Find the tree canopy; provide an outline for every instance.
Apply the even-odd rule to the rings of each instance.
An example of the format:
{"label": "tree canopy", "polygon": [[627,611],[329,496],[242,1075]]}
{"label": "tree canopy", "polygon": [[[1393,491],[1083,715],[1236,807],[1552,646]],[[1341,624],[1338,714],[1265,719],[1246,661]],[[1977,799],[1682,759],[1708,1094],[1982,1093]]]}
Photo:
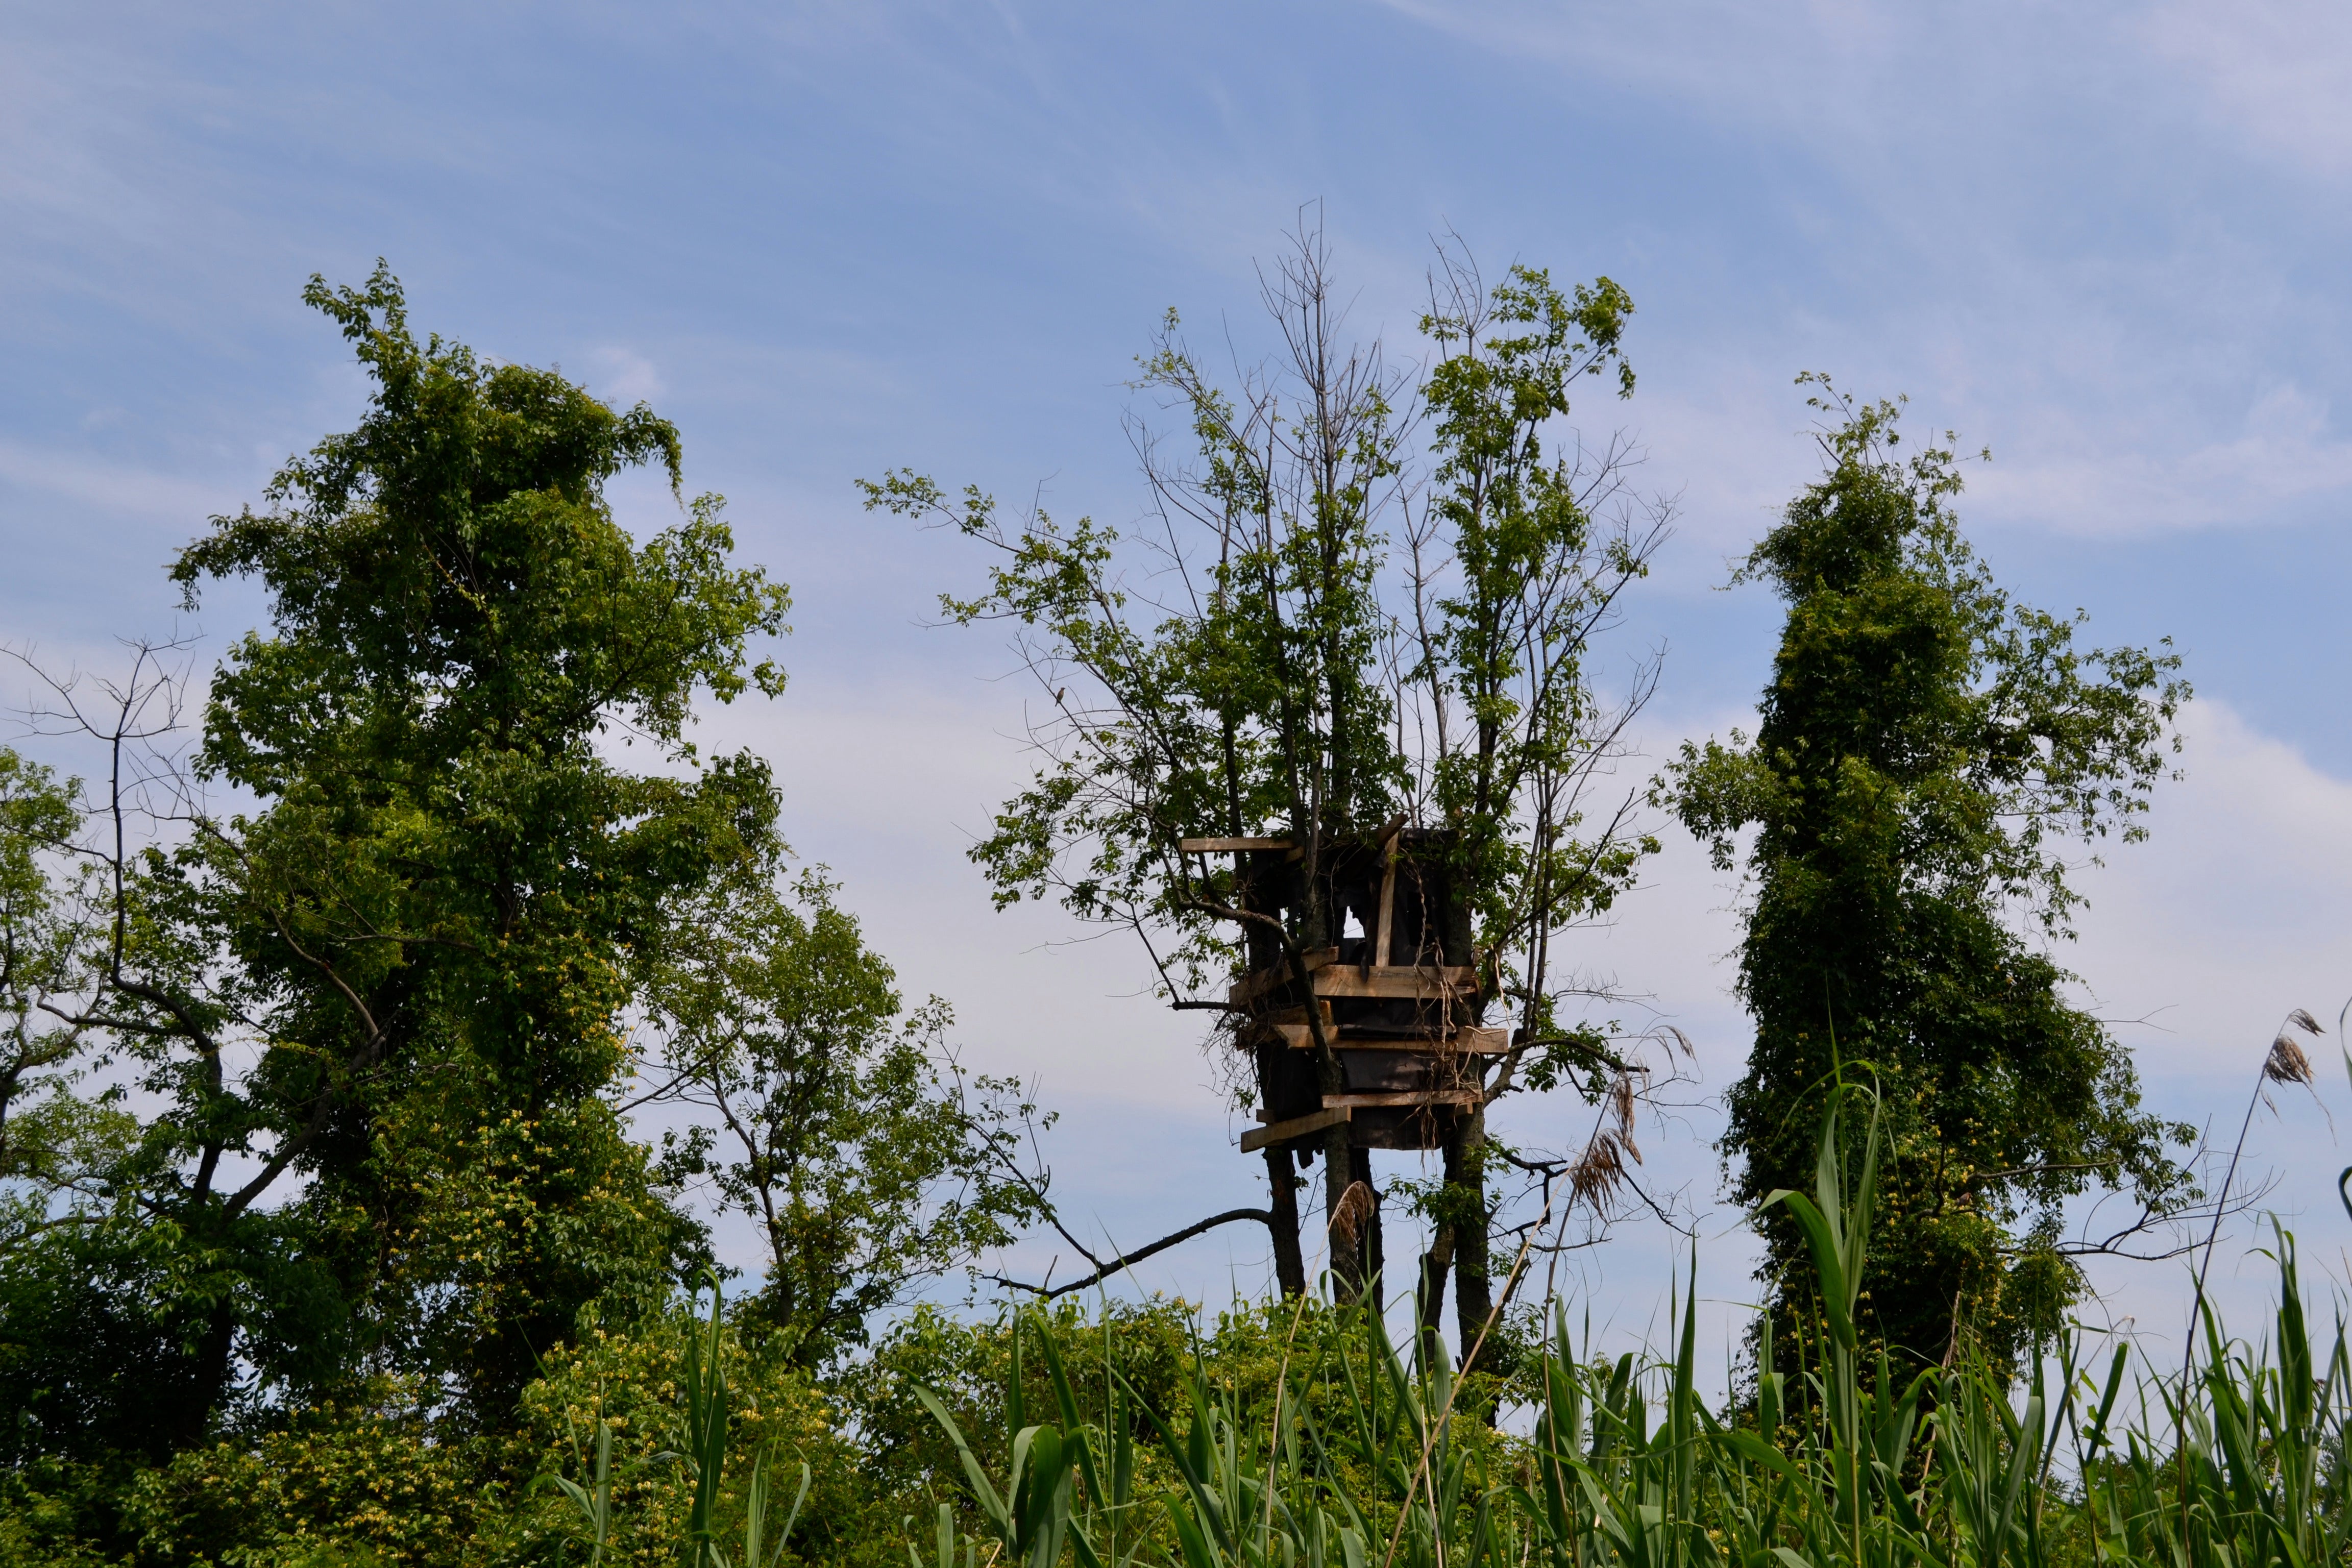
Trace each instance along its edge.
{"label": "tree canopy", "polygon": [[[1155,507],[1134,540],[1087,517],[1066,525],[1040,511],[1010,524],[977,487],[955,498],[911,469],[864,485],[869,505],[950,524],[995,552],[984,587],[943,600],[955,622],[1007,624],[1053,710],[1036,737],[1048,761],[972,852],[1003,903],[1052,895],[1082,919],[1129,927],[1145,941],[1168,1000],[1185,1007],[1250,964],[1253,940],[1294,954],[1338,941],[1344,912],[1308,897],[1277,932],[1237,905],[1234,871],[1181,849],[1185,837],[1280,835],[1297,846],[1310,889],[1321,859],[1397,822],[1450,834],[1463,925],[1479,958],[1478,1008],[1502,1007],[1517,1029],[1483,1096],[1571,1081],[1597,1097],[1627,1066],[1584,1008],[1591,978],[1555,953],[1559,933],[1607,910],[1655,844],[1607,784],[1625,722],[1647,692],[1646,669],[1612,703],[1588,659],[1665,532],[1666,508],[1633,497],[1623,447],[1587,449],[1563,422],[1587,377],[1629,396],[1634,382],[1620,344],[1633,302],[1609,279],[1563,290],[1540,269],[1517,266],[1490,288],[1462,257],[1444,254],[1422,328],[1436,353],[1425,374],[1390,365],[1378,343],[1348,342],[1319,235],[1307,230],[1264,287],[1281,349],[1224,387],[1203,370],[1171,312],[1137,382],[1181,416],[1192,455],[1174,458],[1148,426],[1136,432]],[[1471,1115],[1450,1152],[1432,1262],[1456,1258],[1466,1344],[1487,1317],[1484,1115]],[[1301,1289],[1285,1203],[1288,1156],[1269,1149],[1278,1268]],[[1355,1166],[1343,1126],[1330,1133],[1325,1203],[1335,1216]],[[1342,1289],[1355,1289],[1370,1257],[1334,1249]]]}
{"label": "tree canopy", "polygon": [[[1619,1467],[1631,1531],[1713,1465],[1723,1509],[1673,1528],[1769,1556],[1748,1500],[1822,1480],[1826,1541],[1863,1528],[1858,1474],[1905,1545],[2034,1540],[1976,1507],[2063,1423],[2006,1403],[2024,1348],[2055,1334],[2084,1281],[2060,1205],[2096,1186],[2176,1219],[2197,1191],[2121,1046],[2068,989],[2076,858],[2139,838],[2189,692],[2171,650],[2077,646],[2082,623],[2013,602],[1960,536],[1954,443],[1903,446],[1897,407],[1816,388],[1824,467],[1737,571],[1786,606],[1757,737],[1691,746],[1648,784],[1621,776],[1659,658],[1601,666],[1673,511],[1632,488],[1638,450],[1570,424],[1586,386],[1630,396],[1627,292],[1517,265],[1494,282],[1441,247],[1415,364],[1349,337],[1317,232],[1264,278],[1275,355],[1212,374],[1169,315],[1133,384],[1181,429],[1132,426],[1150,501],[1138,525],[1010,516],[905,468],[863,487],[868,506],[954,528],[991,557],[947,617],[1004,628],[1049,702],[1035,767],[970,850],[999,906],[1036,899],[1140,938],[1166,1004],[1206,1016],[1236,1108],[1259,1110],[1270,1199],[1098,1258],[1055,1211],[1033,1086],[966,1070],[949,1002],[904,985],[825,868],[793,866],[769,763],[697,742],[705,704],[781,693],[786,589],[738,554],[720,498],[687,495],[680,434],[652,411],[412,330],[397,279],[306,289],[368,378],[359,424],[286,462],[256,505],[213,520],[169,569],[191,612],[226,581],[257,582],[267,614],[219,658],[187,742],[177,646],[135,646],[124,677],[51,676],[26,728],[84,766],[0,746],[0,1563],[723,1563],[719,1535],[740,1525],[747,1563],[898,1562],[920,1496],[943,1564],[986,1531],[1023,1562],[1190,1553],[1231,1522],[1209,1458],[1284,1471],[1285,1507],[1352,1557],[1367,1519],[1478,1552],[1608,1555],[1632,1540],[1553,1460]],[[1721,1152],[1768,1244],[1752,1405],[1702,1423],[1688,1302],[1657,1442],[1633,1355],[1602,1366],[1516,1320],[1493,1244],[1576,1246],[1527,1215],[1631,1210],[1633,1113],[1662,1039],[1627,1034],[1576,932],[1615,911],[1650,860],[1664,810],[1748,878],[1739,988],[1757,1031]],[[928,1289],[954,1269],[1051,1300],[1233,1221],[1267,1224],[1280,1291],[1208,1322],[1181,1300],[953,1314]],[[2215,1347],[2215,1408],[2305,1399],[2315,1385],[2286,1237],[2278,1375]],[[1426,1221],[1412,1352],[1391,1344],[1381,1296],[1383,1198]],[[1580,1149],[1520,1147],[1489,1106],[1564,1088],[1598,1109]],[[1094,1272],[1021,1286],[982,1262],[1044,1221]],[[1322,1158],[1330,1299],[1312,1299],[1297,1193]],[[604,491],[632,468],[666,476],[675,513],[632,531]],[[1372,1149],[1442,1154],[1442,1173],[1373,1179]],[[2311,1082],[2309,1060],[2283,1035],[2263,1081]],[[1524,1400],[1559,1452],[1486,1421]],[[2316,1465],[2310,1415],[2258,1421]],[[1898,1399],[1863,1336],[1918,1365]],[[1439,1300],[1452,1289],[1463,1359],[1440,1353]]]}
{"label": "tree canopy", "polygon": [[646,992],[659,1023],[668,1100],[698,1118],[667,1150],[671,1169],[712,1177],[721,1205],[755,1221],[766,1244],[769,1267],[749,1313],[793,1361],[814,1367],[864,1343],[877,1313],[904,1302],[910,1289],[1003,1246],[1049,1211],[1043,1184],[1026,1173],[1023,1140],[1037,1112],[1013,1079],[965,1073],[947,1045],[953,1010],[939,996],[908,1009],[889,963],[866,945],[856,919],[837,903],[838,884],[814,869],[782,889],[769,866],[718,884],[663,953]]}
{"label": "tree canopy", "polygon": [[[774,846],[776,808],[766,763],[750,752],[705,761],[686,734],[691,696],[778,690],[782,676],[751,647],[782,628],[787,596],[758,569],[735,568],[718,498],[640,545],[613,519],[601,486],[629,465],[679,466],[677,431],[643,407],[618,414],[552,372],[482,362],[464,346],[411,333],[399,284],[383,268],[360,289],[312,283],[305,298],[339,325],[373,382],[366,417],[279,471],[263,510],[219,519],[173,566],[192,608],[208,581],[252,575],[269,592],[270,624],[235,643],[214,678],[194,774],[156,845],[109,867],[121,896],[91,946],[72,1026],[130,1069],[152,1104],[134,1149],[107,1173],[105,1219],[10,1259],[10,1378],[48,1443],[72,1440],[185,1442],[236,1400],[320,1393],[370,1367],[446,1380],[488,1418],[510,1400],[584,1305],[604,1296],[656,1302],[700,1246],[697,1228],[665,1201],[604,1094],[623,1065],[631,967],[661,948],[685,902],[716,876]],[[76,1347],[34,1325],[112,1321],[163,1373],[142,1386],[58,1365]],[[208,784],[237,805],[216,813],[194,791]],[[621,765],[633,745],[653,768]],[[104,809],[133,810],[118,787]]]}

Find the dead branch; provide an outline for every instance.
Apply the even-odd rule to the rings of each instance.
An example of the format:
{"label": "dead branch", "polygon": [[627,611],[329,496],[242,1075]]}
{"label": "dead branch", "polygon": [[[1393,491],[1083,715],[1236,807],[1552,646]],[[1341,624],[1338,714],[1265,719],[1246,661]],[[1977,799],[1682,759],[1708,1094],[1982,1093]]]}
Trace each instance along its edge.
{"label": "dead branch", "polygon": [[[1079,1246],[1078,1250],[1090,1261],[1099,1264],[1094,1273],[1060,1286],[1034,1285],[995,1274],[986,1277],[1003,1287],[1029,1292],[1042,1300],[1049,1300],[1092,1286],[1155,1255],[1224,1224],[1244,1220],[1261,1222],[1272,1232],[1275,1221],[1271,1210],[1244,1208],[1227,1211],[1202,1220],[1105,1263]],[[1068,1239],[1067,1230],[1061,1232]]]}

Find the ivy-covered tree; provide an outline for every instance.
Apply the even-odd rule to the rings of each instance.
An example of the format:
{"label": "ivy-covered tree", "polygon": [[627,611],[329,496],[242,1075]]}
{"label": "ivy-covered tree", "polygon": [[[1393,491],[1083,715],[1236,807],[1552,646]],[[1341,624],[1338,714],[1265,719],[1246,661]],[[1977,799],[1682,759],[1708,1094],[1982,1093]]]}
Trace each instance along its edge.
{"label": "ivy-covered tree", "polygon": [[[2149,791],[2166,773],[2176,714],[2190,692],[2170,651],[2077,647],[2071,620],[2012,603],[1962,540],[1949,504],[1962,484],[1949,444],[1900,456],[1896,405],[1856,403],[1811,376],[1819,388],[1827,471],[1799,495],[1737,574],[1771,585],[1789,607],[1755,739],[1686,747],[1666,777],[1666,796],[1726,869],[1753,828],[1739,988],[1758,1031],[1746,1073],[1730,1089],[1724,1151],[1743,1203],[1809,1184],[1822,1108],[1840,1079],[1876,1085],[1888,1136],[1866,1291],[1866,1315],[1884,1343],[1923,1363],[1939,1362],[1963,1330],[2001,1356],[2057,1328],[2082,1283],[2059,1226],[2062,1201],[2095,1186],[2124,1189],[2159,1209],[2189,1190],[2167,1144],[2193,1133],[2145,1113],[2129,1056],[2096,1018],[2065,997],[2069,975],[2049,953],[2079,904],[2062,848],[2140,839]],[[1767,1212],[1763,1278],[1782,1310],[1801,1310],[1811,1276],[1800,1234],[1777,1207]]]}
{"label": "ivy-covered tree", "polygon": [[[96,849],[120,877],[93,992],[72,1023],[129,1068],[145,1099],[138,1145],[112,1172],[108,1222],[21,1248],[5,1261],[7,1404],[33,1414],[16,1439],[30,1448],[184,1446],[247,1396],[318,1395],[365,1373],[407,1373],[494,1420],[592,1300],[637,1306],[661,1300],[699,1236],[666,1200],[607,1096],[625,1057],[619,1020],[635,963],[711,879],[773,844],[776,804],[765,765],[751,754],[703,759],[687,737],[692,698],[779,690],[782,677],[751,645],[782,627],[785,590],[731,563],[718,499],[640,544],[613,519],[602,488],[623,468],[652,463],[679,479],[678,434],[644,406],[616,412],[553,372],[480,360],[462,345],[411,333],[400,285],[381,267],[362,289],[310,284],[304,298],[340,327],[372,384],[362,421],[283,468],[260,509],[220,519],[172,567],[193,608],[206,583],[252,576],[268,591],[269,624],[233,644],[213,679],[192,784],[221,791],[237,809],[215,813],[189,794],[163,845],[117,858],[111,817]],[[72,1337],[77,1321],[120,1324],[131,1378],[91,1363]]]}
{"label": "ivy-covered tree", "polygon": [[[1483,1079],[1484,1100],[1569,1081],[1597,1096],[1626,1066],[1581,1005],[1589,983],[1554,945],[1561,933],[1609,907],[1653,845],[1618,802],[1592,812],[1632,703],[1605,704],[1591,680],[1587,654],[1664,535],[1664,511],[1628,505],[1622,450],[1586,451],[1563,426],[1573,386],[1588,375],[1631,395],[1620,342],[1633,301],[1608,279],[1563,291],[1540,270],[1517,267],[1494,289],[1449,258],[1422,326],[1437,351],[1426,374],[1389,368],[1378,346],[1346,343],[1320,235],[1307,231],[1265,288],[1281,352],[1227,389],[1203,372],[1170,316],[1139,379],[1181,415],[1195,457],[1171,462],[1150,431],[1139,433],[1156,511],[1136,540],[1085,518],[1066,527],[1040,512],[1009,526],[976,487],[957,500],[910,470],[866,486],[868,505],[946,522],[998,552],[985,587],[944,602],[954,621],[1008,623],[1055,715],[1037,738],[1050,760],[973,851],[1002,904],[1051,895],[1084,920],[1129,927],[1144,939],[1171,1005],[1213,1010],[1258,941],[1296,955],[1339,941],[1344,914],[1316,893],[1320,859],[1399,823],[1451,836],[1462,925],[1479,955],[1476,1009],[1502,1009],[1515,1026],[1508,1052]],[[1489,1142],[1482,1106],[1457,1121],[1442,1184],[1426,1195],[1437,1238],[1420,1272],[1432,1321],[1450,1267],[1466,1347],[1488,1318]],[[1303,895],[1271,932],[1236,900],[1234,869],[1181,852],[1183,838],[1277,837],[1295,846]],[[1288,1152],[1267,1150],[1276,1273],[1286,1290],[1305,1288]],[[1336,1220],[1362,1166],[1344,1122],[1325,1134],[1326,1209]],[[1360,1289],[1378,1244],[1339,1226],[1330,1258],[1341,1294]]]}

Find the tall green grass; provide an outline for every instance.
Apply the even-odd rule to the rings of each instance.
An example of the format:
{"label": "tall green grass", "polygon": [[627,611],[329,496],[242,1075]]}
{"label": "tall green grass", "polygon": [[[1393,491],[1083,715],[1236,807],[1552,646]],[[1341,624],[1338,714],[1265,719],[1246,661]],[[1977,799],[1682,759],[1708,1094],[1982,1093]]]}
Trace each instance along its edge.
{"label": "tall green grass", "polygon": [[[1777,1193],[1810,1240],[1824,1330],[1798,1357],[1763,1344],[1751,1392],[1736,1408],[1711,1410],[1698,1391],[1694,1286],[1675,1313],[1670,1354],[1588,1356],[1555,1302],[1549,1332],[1512,1379],[1532,1409],[1498,1432],[1488,1421],[1496,1384],[1459,1381],[1440,1344],[1396,1345],[1379,1314],[1297,1305],[1273,1374],[1239,1376],[1197,1342],[1174,1398],[1145,1399],[1121,1368],[1118,1330],[1025,1312],[1015,1322],[999,1430],[967,1430],[940,1394],[915,1391],[952,1453],[956,1496],[908,1512],[903,1547],[912,1568],[1128,1568],[1131,1563],[1209,1568],[2313,1568],[2347,1563],[2352,1534],[2345,1476],[2345,1415],[2352,1377],[2340,1317],[2322,1363],[2305,1320],[2292,1237],[2275,1231],[2280,1294],[2274,1321],[2256,1342],[2236,1341],[2200,1306],[2200,1349],[2188,1375],[2135,1365],[2126,1346],[2090,1363],[2083,1339],[2058,1346],[2017,1377],[1958,1346],[1950,1364],[1904,1374],[1863,1342],[1853,1310],[1869,1241],[1876,1140],[1872,1127],[1860,1171],[1848,1173],[1833,1107],[1811,1194]],[[689,1376],[679,1463],[704,1479],[683,1560],[716,1563],[725,1387]],[[593,1481],[566,1487],[601,1540]],[[766,1525],[737,1562],[759,1563],[784,1542]]]}
{"label": "tall green grass", "polygon": [[[767,1453],[756,1456],[740,1500],[740,1552],[731,1555],[718,1527],[730,1445],[730,1398],[723,1355],[725,1328],[721,1289],[716,1275],[707,1276],[712,1299],[707,1326],[687,1338],[678,1410],[679,1447],[653,1456],[652,1463],[675,1465],[686,1484],[688,1504],[681,1533],[683,1568],[777,1568],[809,1492],[812,1477],[809,1464],[801,1463],[798,1492],[780,1522],[775,1518]],[[575,1466],[583,1473],[581,1480],[552,1474],[545,1478],[572,1503],[584,1527],[590,1568],[603,1568],[614,1539],[613,1426],[600,1416],[593,1420],[595,1458],[591,1464],[575,1426],[572,1434]]]}

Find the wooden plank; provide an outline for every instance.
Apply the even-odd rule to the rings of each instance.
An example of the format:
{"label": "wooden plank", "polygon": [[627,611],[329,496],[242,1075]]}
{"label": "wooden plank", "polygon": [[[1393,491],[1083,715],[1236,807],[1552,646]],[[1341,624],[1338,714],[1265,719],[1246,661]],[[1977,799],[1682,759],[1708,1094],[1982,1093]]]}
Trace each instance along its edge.
{"label": "wooden plank", "polygon": [[[1327,1031],[1338,1037],[1331,1041],[1335,1049],[1381,1049],[1442,1055],[1502,1055],[1508,1049],[1509,1030],[1497,1027],[1465,1027],[1449,1037],[1433,1035],[1418,1037],[1348,1037],[1343,1028],[1332,1029],[1327,1020]],[[1312,1034],[1306,1024],[1277,1023],[1268,1026],[1281,1035],[1291,1048],[1304,1050],[1313,1048]]]}
{"label": "wooden plank", "polygon": [[1339,1123],[1351,1120],[1351,1107],[1341,1105],[1324,1109],[1302,1117],[1244,1131],[1240,1142],[1241,1152],[1246,1153],[1321,1131]]}
{"label": "wooden plank", "polygon": [[1258,850],[1287,850],[1293,847],[1291,839],[1284,837],[1205,837],[1180,839],[1179,851],[1185,854],[1237,852]]}
{"label": "wooden plank", "polygon": [[1482,1101],[1482,1092],[1474,1089],[1454,1090],[1429,1090],[1383,1093],[1327,1094],[1322,1097],[1326,1108],[1357,1109],[1464,1105],[1476,1105]]}
{"label": "wooden plank", "polygon": [[[1277,989],[1289,983],[1292,977],[1291,965],[1286,962],[1268,968],[1249,972],[1229,990],[1228,1000],[1230,1006],[1244,1007],[1256,997]],[[1306,963],[1310,974],[1335,963],[1338,957],[1338,948],[1328,948],[1306,954]]]}
{"label": "wooden plank", "polygon": [[1366,970],[1354,965],[1320,967],[1310,976],[1314,993],[1319,996],[1389,999],[1433,999],[1471,995],[1475,991],[1475,970],[1469,966],[1435,967],[1375,966]]}

